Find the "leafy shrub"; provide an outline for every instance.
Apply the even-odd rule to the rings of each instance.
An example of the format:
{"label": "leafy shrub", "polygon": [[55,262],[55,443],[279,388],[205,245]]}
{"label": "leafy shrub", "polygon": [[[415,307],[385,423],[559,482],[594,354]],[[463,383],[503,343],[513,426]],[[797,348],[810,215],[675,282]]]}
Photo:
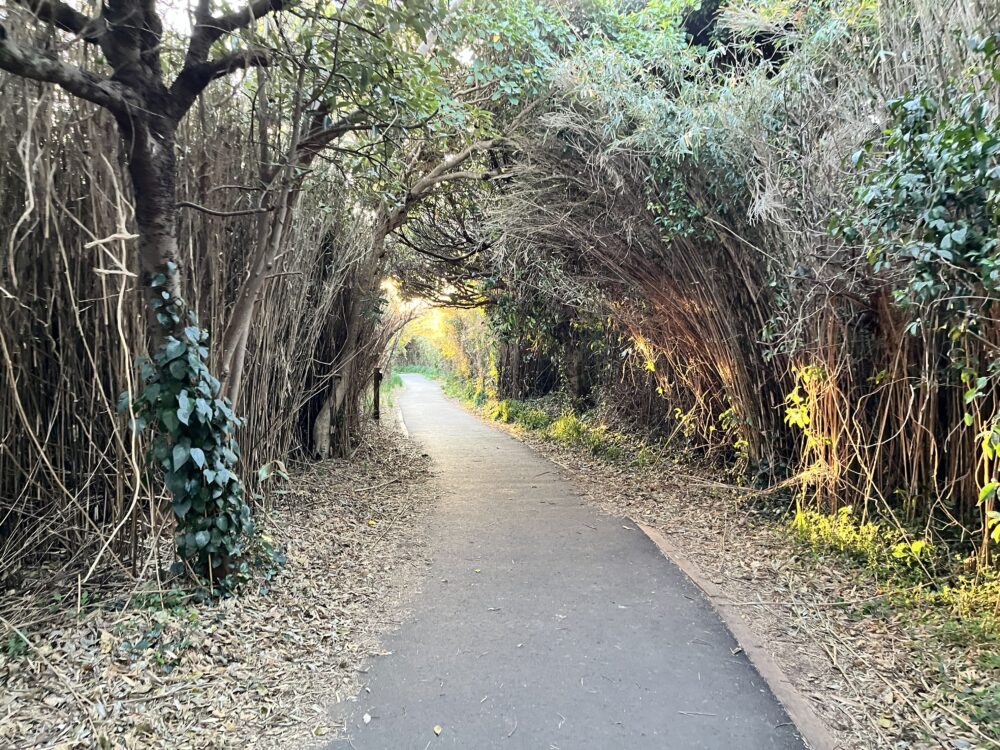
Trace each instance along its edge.
{"label": "leafy shrub", "polygon": [[619,459],[624,453],[624,445],[621,436],[613,433],[604,425],[593,427],[588,425],[573,412],[565,412],[550,425],[547,432],[549,438],[559,443],[586,448],[594,455],[614,460]]}
{"label": "leafy shrub", "polygon": [[551,417],[544,411],[528,406],[522,402],[511,400],[489,401],[484,408],[484,415],[491,420],[511,424],[515,424],[528,430],[535,431],[546,429],[552,422]]}
{"label": "leafy shrub", "polygon": [[541,410],[527,407],[518,403],[514,416],[514,421],[519,425],[529,430],[536,431],[543,430],[549,427],[552,423],[552,418],[545,412]]}
{"label": "leafy shrub", "polygon": [[484,414],[489,420],[505,423],[512,423],[510,402],[506,400],[489,402],[485,405]]}
{"label": "leafy shrub", "polygon": [[810,510],[798,509],[790,524],[794,536],[816,549],[827,550],[843,554],[870,567],[898,571],[924,567],[932,563],[937,550],[927,540],[902,538],[903,533],[874,522],[856,520],[852,507],[842,507],[833,515]]}
{"label": "leafy shrub", "polygon": [[557,442],[569,445],[582,445],[587,426],[573,413],[565,412],[549,426],[547,436]]}

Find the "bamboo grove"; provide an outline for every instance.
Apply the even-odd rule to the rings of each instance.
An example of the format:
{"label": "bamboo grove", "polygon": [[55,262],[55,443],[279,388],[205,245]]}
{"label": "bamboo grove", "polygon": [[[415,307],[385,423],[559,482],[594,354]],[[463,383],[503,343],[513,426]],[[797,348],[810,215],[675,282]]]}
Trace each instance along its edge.
{"label": "bamboo grove", "polygon": [[[804,507],[885,515],[987,560],[995,546],[998,342],[995,307],[1000,209],[998,9],[984,0],[839,0],[813,3],[572,0],[561,2],[259,2],[226,14],[204,1],[189,10],[123,0],[79,8],[54,0],[16,0],[0,11],[0,459],[0,560],[6,577],[42,558],[149,573],[160,538],[173,536],[181,558],[210,577],[225,574],[253,545],[219,546],[243,512],[265,508],[269,489],[294,462],[350,454],[360,435],[371,372],[387,358],[409,308],[391,304],[384,281],[440,305],[486,310],[482,325],[465,315],[449,356],[472,380],[506,398],[559,390],[730,468],[743,482],[788,489]],[[225,519],[209,506],[233,501]]]}

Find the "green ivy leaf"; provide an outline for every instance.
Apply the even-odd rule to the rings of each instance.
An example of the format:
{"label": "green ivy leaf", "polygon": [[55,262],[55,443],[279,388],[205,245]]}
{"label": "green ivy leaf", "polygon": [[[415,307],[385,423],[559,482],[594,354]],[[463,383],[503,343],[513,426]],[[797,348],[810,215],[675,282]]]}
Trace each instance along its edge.
{"label": "green ivy leaf", "polygon": [[190,509],[192,504],[191,499],[186,499],[182,500],[175,500],[172,504],[172,508],[174,513],[178,519],[183,520]]}
{"label": "green ivy leaf", "polygon": [[173,409],[169,411],[165,411],[161,413],[161,420],[166,431],[170,434],[175,434],[180,426],[180,423],[176,413]]}
{"label": "green ivy leaf", "polygon": [[168,371],[172,377],[178,380],[184,380],[188,373],[188,363],[179,358],[170,362],[168,366]]}
{"label": "green ivy leaf", "polygon": [[173,467],[174,471],[178,471],[188,460],[190,457],[190,449],[186,446],[182,444],[176,444],[172,450]]}
{"label": "green ivy leaf", "polygon": [[197,398],[195,401],[195,410],[200,420],[204,423],[210,423],[214,414],[211,406],[207,400],[203,398]]}
{"label": "green ivy leaf", "polygon": [[189,396],[187,390],[182,390],[178,395],[177,399],[178,403],[177,416],[179,421],[185,425],[189,424],[191,414],[192,414],[193,405]]}
{"label": "green ivy leaf", "polygon": [[191,448],[189,454],[191,459],[198,468],[204,468],[206,461],[204,451],[200,448]]}
{"label": "green ivy leaf", "polygon": [[165,361],[169,362],[183,355],[185,351],[186,347],[183,342],[170,337],[164,346],[163,350]]}

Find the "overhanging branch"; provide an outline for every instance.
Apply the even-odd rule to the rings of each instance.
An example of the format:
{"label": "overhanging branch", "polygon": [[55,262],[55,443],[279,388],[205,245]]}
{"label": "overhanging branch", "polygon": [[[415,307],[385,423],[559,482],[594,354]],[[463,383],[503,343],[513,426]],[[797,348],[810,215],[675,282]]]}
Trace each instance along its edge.
{"label": "overhanging branch", "polygon": [[72,94],[102,106],[119,115],[125,114],[130,106],[125,88],[115,82],[59,60],[46,51],[19,45],[8,38],[4,27],[0,25],[0,69],[29,79],[56,84]]}
{"label": "overhanging branch", "polygon": [[350,132],[362,131],[371,128],[371,123],[366,121],[364,112],[360,110],[355,110],[329,125],[313,130],[300,142],[298,148],[299,152],[308,155],[314,155],[342,136]]}
{"label": "overhanging branch", "polygon": [[60,0],[14,0],[33,13],[37,19],[82,38],[91,43],[96,43],[99,36],[98,30],[98,22]]}
{"label": "overhanging branch", "polygon": [[196,22],[185,58],[185,69],[207,61],[212,44],[226,34],[248,25],[254,21],[271,13],[280,11],[287,6],[293,4],[294,0],[256,0],[238,11],[217,17],[209,15],[206,2],[200,2],[196,14]]}

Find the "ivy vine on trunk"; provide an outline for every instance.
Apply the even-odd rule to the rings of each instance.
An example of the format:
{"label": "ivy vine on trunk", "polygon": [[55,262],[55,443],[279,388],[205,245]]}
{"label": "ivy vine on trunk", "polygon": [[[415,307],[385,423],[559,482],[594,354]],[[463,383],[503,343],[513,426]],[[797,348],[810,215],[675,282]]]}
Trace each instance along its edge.
{"label": "ivy vine on trunk", "polygon": [[[130,405],[125,393],[119,406],[123,409],[131,405],[136,430],[152,427],[154,432],[149,461],[163,468],[165,483],[172,496],[172,508],[176,521],[175,544],[180,563],[198,578],[209,581],[213,588],[229,591],[250,572],[245,555],[254,535],[254,523],[236,467],[240,449],[233,433],[240,423],[227,399],[220,397],[220,383],[207,369],[208,333],[198,326],[194,313],[185,312],[183,300],[167,291],[168,279],[164,273],[152,278],[152,287],[162,291],[151,303],[156,316],[165,329],[179,329],[179,335],[168,335],[151,359],[139,362],[144,388]],[[188,325],[180,327],[186,316]]]}

